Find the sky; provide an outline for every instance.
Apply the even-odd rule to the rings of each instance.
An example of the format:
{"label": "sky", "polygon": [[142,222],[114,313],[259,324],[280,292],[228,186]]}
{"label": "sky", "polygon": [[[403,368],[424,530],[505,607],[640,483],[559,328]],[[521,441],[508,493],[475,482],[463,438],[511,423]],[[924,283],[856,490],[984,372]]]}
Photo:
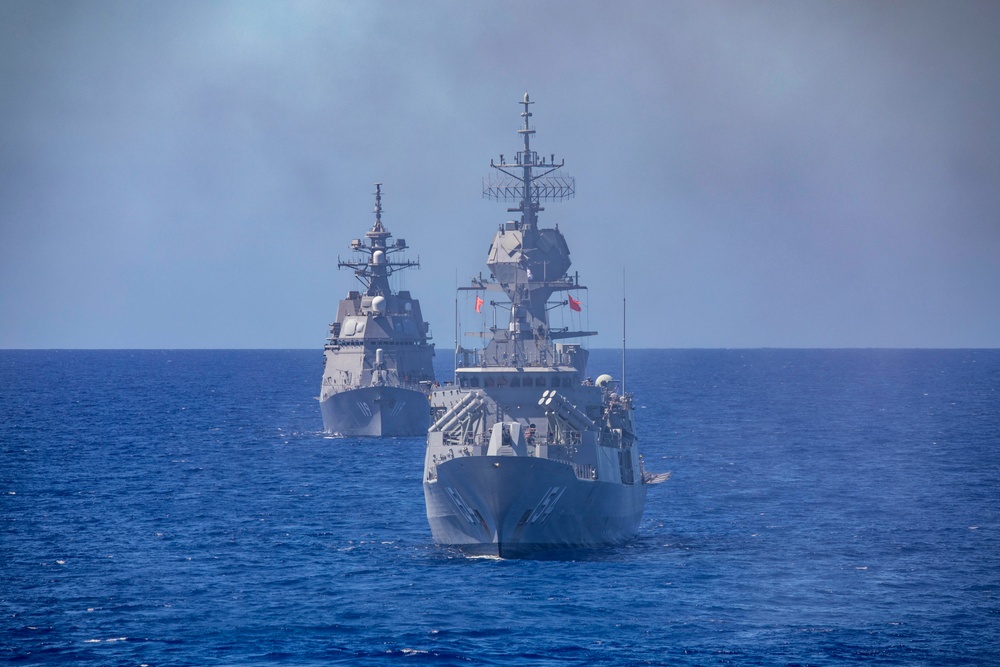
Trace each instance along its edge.
{"label": "sky", "polygon": [[558,226],[568,241],[584,307],[581,326],[602,332],[588,346],[619,347],[626,297],[628,345],[635,348],[878,347],[1000,347],[1000,3],[874,0],[725,2],[551,1],[167,2],[0,0],[0,348],[321,348],[340,299],[358,283],[336,263],[373,223],[374,182],[383,183],[383,222],[422,267],[400,273],[399,285],[419,299],[440,351],[454,346],[455,287],[483,271],[492,233],[512,214],[481,195],[490,160],[519,150],[520,99],[531,94],[535,150],[567,161],[564,172],[576,178],[576,198],[545,205],[541,226]]}

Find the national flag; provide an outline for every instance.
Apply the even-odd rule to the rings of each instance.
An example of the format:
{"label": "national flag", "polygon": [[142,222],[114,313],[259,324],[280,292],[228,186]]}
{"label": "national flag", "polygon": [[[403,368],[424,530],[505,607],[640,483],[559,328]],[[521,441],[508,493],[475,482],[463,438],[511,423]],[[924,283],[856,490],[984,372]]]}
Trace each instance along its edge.
{"label": "national flag", "polygon": [[477,295],[475,305],[475,309],[477,313],[481,313],[481,307],[483,306],[484,302],[482,298]]}
{"label": "national flag", "polygon": [[577,301],[570,295],[568,295],[569,301],[569,306],[571,310],[579,312],[581,311],[581,302]]}

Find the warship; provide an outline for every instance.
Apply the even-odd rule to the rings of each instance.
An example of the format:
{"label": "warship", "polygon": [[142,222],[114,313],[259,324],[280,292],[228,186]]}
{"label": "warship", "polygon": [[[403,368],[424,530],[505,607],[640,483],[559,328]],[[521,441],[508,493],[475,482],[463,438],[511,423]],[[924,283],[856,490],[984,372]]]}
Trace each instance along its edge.
{"label": "warship", "polygon": [[324,349],[324,371],[319,399],[325,432],[348,436],[421,436],[426,434],[429,422],[428,394],[434,381],[432,361],[434,349],[428,324],[423,320],[419,303],[408,291],[392,292],[388,277],[401,269],[419,267],[419,261],[390,259],[392,255],[407,249],[406,240],[398,238],[390,242],[392,235],[382,223],[381,184],[375,183],[375,222],[363,239],[354,239],[350,246],[355,258],[351,261],[338,260],[338,268],[351,268],[364,291],[351,290],[339,303],[336,319],[331,325]]}
{"label": "warship", "polygon": [[[637,446],[633,414],[633,396],[625,391],[624,381],[603,373],[593,382],[585,374],[589,351],[569,341],[597,333],[550,326],[549,310],[561,307],[580,312],[583,287],[577,274],[570,276],[570,251],[560,228],[539,227],[540,202],[564,200],[575,195],[575,179],[558,173],[566,161],[540,156],[531,148],[530,99],[523,95],[522,149],[510,160],[490,161],[495,173],[483,181],[483,196],[519,204],[507,210],[520,218],[501,224],[490,245],[487,264],[491,276],[474,278],[470,286],[458,288],[475,294],[475,309],[484,320],[479,330],[465,333],[483,339],[478,347],[456,345],[455,381],[434,390],[430,397],[432,422],[427,435],[423,482],[427,516],[435,543],[471,554],[505,558],[542,557],[625,542],[636,536],[644,508],[647,486],[668,476],[645,474]],[[484,306],[493,308],[492,325],[486,326]]]}

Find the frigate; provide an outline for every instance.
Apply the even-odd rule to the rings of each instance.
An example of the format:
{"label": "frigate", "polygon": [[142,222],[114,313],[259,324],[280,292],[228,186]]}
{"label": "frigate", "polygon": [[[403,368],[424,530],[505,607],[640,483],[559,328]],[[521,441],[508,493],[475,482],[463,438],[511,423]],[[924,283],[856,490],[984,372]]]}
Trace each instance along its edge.
{"label": "frigate", "polygon": [[[474,307],[482,321],[479,330],[465,333],[483,338],[479,346],[456,346],[455,380],[435,390],[430,396],[432,421],[427,437],[423,482],[427,517],[435,542],[473,554],[509,557],[536,557],[627,542],[637,534],[649,484],[665,480],[666,475],[645,474],[637,446],[633,414],[633,395],[625,392],[624,379],[602,374],[593,382],[586,375],[588,351],[572,340],[597,333],[550,326],[550,310],[563,307],[571,322],[579,319],[585,287],[576,274],[570,275],[570,251],[560,228],[541,228],[537,220],[541,202],[562,200],[575,195],[575,179],[559,174],[566,161],[540,155],[531,148],[530,99],[525,93],[523,105],[522,149],[510,160],[490,161],[495,173],[483,181],[483,195],[488,198],[518,203],[519,219],[501,224],[490,245],[487,262],[490,276],[473,278],[471,286],[458,288],[475,298]],[[485,322],[492,308],[492,322]]]}
{"label": "frigate", "polygon": [[363,239],[354,239],[350,245],[355,257],[351,260],[338,260],[338,268],[351,268],[364,291],[351,290],[339,303],[336,319],[331,325],[324,349],[325,366],[319,399],[325,431],[348,436],[423,436],[427,431],[429,420],[428,394],[434,381],[432,359],[434,351],[428,324],[423,320],[419,303],[408,291],[391,291],[389,278],[395,271],[419,266],[419,261],[390,258],[408,248],[404,239],[394,239],[382,221],[381,184],[375,183],[375,222]]}

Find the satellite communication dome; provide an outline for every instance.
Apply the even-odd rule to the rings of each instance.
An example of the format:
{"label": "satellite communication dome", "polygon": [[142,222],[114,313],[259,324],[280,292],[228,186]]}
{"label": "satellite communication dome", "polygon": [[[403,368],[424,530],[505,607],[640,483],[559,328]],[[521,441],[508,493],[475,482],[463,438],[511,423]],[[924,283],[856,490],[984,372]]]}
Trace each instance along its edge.
{"label": "satellite communication dome", "polygon": [[377,314],[384,314],[386,310],[386,301],[385,297],[381,296],[375,296],[372,300],[371,306],[373,311]]}
{"label": "satellite communication dome", "polygon": [[613,377],[608,374],[601,374],[596,380],[595,384],[600,387],[604,387],[607,383],[613,381]]}
{"label": "satellite communication dome", "polygon": [[385,255],[384,251],[380,250],[376,250],[372,256],[372,263],[375,265],[380,265],[384,263],[385,259]]}

